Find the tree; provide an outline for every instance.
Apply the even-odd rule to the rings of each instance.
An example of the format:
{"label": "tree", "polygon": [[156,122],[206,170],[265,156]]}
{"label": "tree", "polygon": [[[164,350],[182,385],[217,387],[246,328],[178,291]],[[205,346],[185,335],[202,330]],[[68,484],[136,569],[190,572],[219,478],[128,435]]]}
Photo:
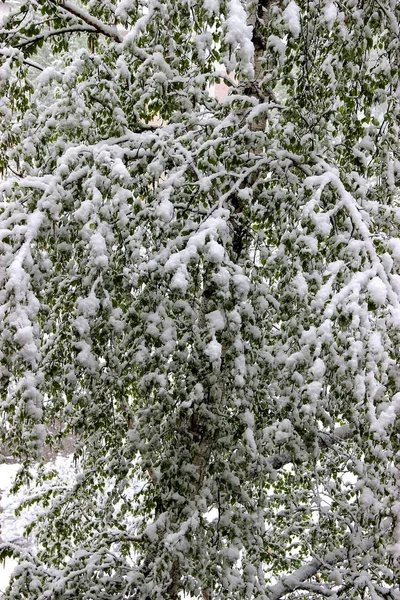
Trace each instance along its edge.
{"label": "tree", "polygon": [[[3,543],[1,555],[21,557],[6,599],[175,599],[183,596],[205,599],[400,599],[399,414],[400,410],[399,203],[399,4],[394,0],[289,1],[193,0],[23,0],[1,31],[1,292],[1,387],[3,435],[23,464],[15,486],[29,478],[45,444],[57,444],[73,431],[80,471],[75,483],[61,486],[55,475],[33,499],[44,506],[36,526],[37,552]],[[211,96],[212,86],[223,79],[230,91],[221,104]],[[63,424],[58,437],[47,433],[55,419]],[[39,49],[53,66],[44,68],[38,57]],[[42,469],[38,476],[38,487],[51,475]]]}

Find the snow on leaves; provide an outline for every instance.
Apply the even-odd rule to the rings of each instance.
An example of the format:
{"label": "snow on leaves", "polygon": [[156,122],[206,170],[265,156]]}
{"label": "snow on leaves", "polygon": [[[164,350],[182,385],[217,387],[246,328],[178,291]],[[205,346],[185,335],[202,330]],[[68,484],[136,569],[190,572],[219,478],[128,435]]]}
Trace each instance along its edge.
{"label": "snow on leaves", "polygon": [[[25,2],[0,35],[4,128],[1,139],[1,355],[3,434],[20,453],[36,457],[54,421],[61,423],[60,437],[74,433],[82,472],[76,483],[64,487],[50,486],[42,499],[48,510],[38,529],[38,553],[26,556],[21,548],[3,549],[25,558],[7,593],[9,598],[41,599],[56,594],[111,598],[177,598],[181,593],[204,598],[397,598],[399,593],[398,468],[400,306],[399,255],[397,70],[399,42],[393,27],[399,7],[326,3],[304,6],[296,3],[188,2],[49,2]],[[219,105],[209,90],[220,74],[216,62],[236,71],[227,99]],[[42,44],[54,64],[48,67],[40,49]]]}

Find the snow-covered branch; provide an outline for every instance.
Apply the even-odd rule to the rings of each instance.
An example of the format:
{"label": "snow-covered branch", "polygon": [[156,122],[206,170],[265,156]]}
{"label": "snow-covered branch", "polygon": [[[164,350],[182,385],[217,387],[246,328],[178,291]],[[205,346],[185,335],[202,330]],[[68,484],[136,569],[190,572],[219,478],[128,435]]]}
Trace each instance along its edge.
{"label": "snow-covered branch", "polygon": [[[279,600],[284,597],[289,593],[301,587],[303,582],[304,582],[313,576],[318,572],[322,565],[321,561],[317,559],[313,559],[296,570],[290,575],[284,577],[277,583],[269,587],[268,592],[268,600]],[[325,558],[325,561],[335,563],[335,556],[331,555],[331,560]]]}
{"label": "snow-covered branch", "polygon": [[26,39],[15,46],[18,48],[23,48],[23,47],[35,44],[41,40],[46,40],[49,38],[56,36],[77,33],[99,33],[98,30],[92,27],[83,26],[78,25],[56,29],[48,30],[33,37]]}
{"label": "snow-covered branch", "polygon": [[79,6],[67,0],[64,0],[60,3],[55,0],[47,0],[56,7],[61,9],[86,23],[99,33],[101,33],[119,43],[123,42],[123,37],[117,28],[104,23]]}
{"label": "snow-covered branch", "polygon": [[[394,24],[400,22],[399,4],[332,2],[213,1],[134,0],[25,0],[3,26],[0,59],[0,160],[2,201],[0,207],[0,394],[4,441],[35,459],[38,446],[74,433],[81,472],[74,483],[41,496],[44,509],[35,529],[39,548],[36,559],[25,558],[7,593],[10,599],[35,600],[53,596],[103,598],[196,598],[229,600],[340,597],[396,598],[400,576],[400,528],[398,442],[400,409],[398,349],[400,345],[400,212],[396,185],[400,176],[398,106],[400,50]],[[57,63],[38,75],[20,65],[28,53],[39,55],[47,37]],[[229,89],[225,102],[212,97],[209,84],[220,76]],[[64,37],[82,32],[83,39],[67,45]],[[215,70],[215,64],[224,65],[229,76]],[[63,424],[54,437],[52,421]]]}

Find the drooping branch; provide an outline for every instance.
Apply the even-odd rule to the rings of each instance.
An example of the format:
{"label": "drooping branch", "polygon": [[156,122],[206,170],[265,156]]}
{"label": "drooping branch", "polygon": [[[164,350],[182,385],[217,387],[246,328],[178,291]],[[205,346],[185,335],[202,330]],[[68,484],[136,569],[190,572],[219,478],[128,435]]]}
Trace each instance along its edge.
{"label": "drooping branch", "polygon": [[[324,588],[320,585],[315,585],[307,581],[319,572],[323,568],[332,568],[345,557],[345,550],[338,550],[329,552],[322,558],[315,557],[309,562],[296,569],[292,574],[282,577],[280,581],[273,585],[268,587],[267,591],[268,595],[268,600],[279,600],[291,592],[302,589],[310,592],[315,592],[323,596],[328,596],[332,595],[328,587]],[[396,590],[378,586],[381,593],[397,600],[398,596]],[[364,546],[363,550],[367,553],[373,546],[372,538],[364,540]],[[334,592],[338,593],[337,588]]]}
{"label": "drooping branch", "polygon": [[37,35],[22,42],[16,45],[17,48],[22,48],[36,43],[41,40],[45,40],[51,37],[71,33],[83,33],[92,33],[97,34],[98,32],[95,28],[84,26],[75,25],[77,26],[68,27],[57,29],[49,30]]}

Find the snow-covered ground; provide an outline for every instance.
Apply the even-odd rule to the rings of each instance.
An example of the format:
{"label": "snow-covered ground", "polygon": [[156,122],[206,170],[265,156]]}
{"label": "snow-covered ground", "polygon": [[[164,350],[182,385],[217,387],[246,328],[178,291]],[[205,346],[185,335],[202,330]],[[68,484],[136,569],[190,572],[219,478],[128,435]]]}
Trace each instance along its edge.
{"label": "snow-covered ground", "polygon": [[[27,496],[28,489],[21,489],[15,496],[9,493],[13,480],[19,468],[19,464],[0,464],[0,538],[1,542],[11,542],[17,544],[28,545],[32,542],[24,538],[23,533],[26,526],[33,520],[39,509],[36,507],[23,510],[19,516],[15,516],[15,510]],[[60,456],[48,465],[56,470],[61,479],[65,480],[69,480],[75,476],[72,456],[64,457]],[[0,564],[0,598],[7,585],[11,574],[16,565],[16,561],[8,559],[4,563]]]}

